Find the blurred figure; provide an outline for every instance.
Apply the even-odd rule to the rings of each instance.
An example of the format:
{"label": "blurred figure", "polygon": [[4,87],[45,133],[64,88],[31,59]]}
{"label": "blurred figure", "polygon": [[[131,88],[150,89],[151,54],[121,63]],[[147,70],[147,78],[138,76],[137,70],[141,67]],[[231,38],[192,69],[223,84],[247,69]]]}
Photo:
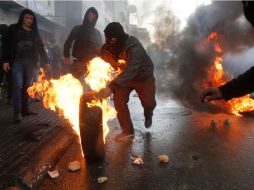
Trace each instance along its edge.
{"label": "blurred figure", "polygon": [[[11,98],[12,88],[11,71],[8,71],[7,73],[4,71],[2,66],[1,65],[0,72],[0,84],[6,91],[7,89],[7,104],[11,104]],[[2,63],[3,53],[3,41],[6,36],[6,34],[8,30],[8,26],[5,24],[1,24],[0,27],[0,63]]]}
{"label": "blurred figure", "polygon": [[7,72],[11,69],[13,85],[13,98],[14,118],[14,122],[21,122],[21,116],[32,115],[38,114],[30,110],[28,104],[28,98],[27,89],[31,84],[32,81],[33,71],[38,61],[39,55],[43,60],[42,62],[47,70],[49,70],[50,66],[48,63],[48,59],[45,51],[38,31],[36,18],[33,12],[27,8],[21,12],[18,23],[10,25],[3,45],[3,58],[2,62],[4,71]]}
{"label": "blurred figure", "polygon": [[[208,102],[214,100],[219,100],[223,99],[227,101],[233,98],[241,97],[254,91],[254,67],[251,67],[250,69],[236,78],[219,87],[210,87],[202,91],[200,95],[200,100],[203,102]],[[243,6],[244,14],[246,18],[252,25],[254,28],[254,2],[252,1],[243,1]]]}
{"label": "blurred figure", "polygon": [[70,58],[70,51],[72,44],[73,40],[74,42],[72,52],[73,59],[73,63],[71,67],[71,74],[82,82],[83,82],[83,76],[86,72],[87,68],[86,67],[87,62],[97,55],[99,54],[99,50],[102,44],[102,39],[100,33],[95,27],[98,17],[98,13],[97,11],[93,6],[86,11],[83,21],[82,25],[78,25],[73,28],[64,45],[64,56],[65,58],[64,63],[68,65],[72,64],[71,63]]}

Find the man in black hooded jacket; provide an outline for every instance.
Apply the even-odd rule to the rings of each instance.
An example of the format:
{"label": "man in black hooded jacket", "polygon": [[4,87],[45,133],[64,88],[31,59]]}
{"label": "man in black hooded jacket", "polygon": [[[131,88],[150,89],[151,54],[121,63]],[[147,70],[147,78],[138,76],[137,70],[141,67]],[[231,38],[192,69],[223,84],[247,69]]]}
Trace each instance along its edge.
{"label": "man in black hooded jacket", "polygon": [[[244,73],[239,76],[235,79],[234,79],[219,87],[210,87],[202,91],[200,96],[200,100],[203,102],[208,102],[214,100],[218,100],[223,99],[227,101],[228,100],[239,97],[243,96],[254,91],[254,67],[252,67]],[[246,18],[252,25],[254,28],[254,2],[252,1],[243,1],[243,6],[244,14]]]}
{"label": "man in black hooded jacket", "polygon": [[94,57],[99,54],[99,50],[102,44],[102,39],[100,33],[95,27],[98,17],[98,13],[97,11],[93,6],[86,11],[83,21],[82,25],[78,25],[73,28],[64,45],[64,55],[65,59],[64,62],[66,65],[70,65],[70,50],[72,46],[73,40],[74,42],[72,52],[73,59],[73,63],[71,67],[71,71],[72,75],[78,79],[82,80],[81,77],[85,74],[86,70],[86,63]]}
{"label": "man in black hooded jacket", "polygon": [[27,88],[31,85],[33,72],[35,68],[40,56],[41,60],[41,64],[46,67],[47,71],[50,67],[48,63],[48,58],[44,49],[43,44],[39,35],[36,18],[35,14],[30,9],[25,9],[20,14],[18,23],[10,25],[3,43],[3,55],[2,59],[3,69],[6,72],[11,69],[11,71],[13,86],[12,96],[14,112],[14,122],[21,122],[21,116],[31,115],[38,114],[30,110],[28,106],[28,99]]}

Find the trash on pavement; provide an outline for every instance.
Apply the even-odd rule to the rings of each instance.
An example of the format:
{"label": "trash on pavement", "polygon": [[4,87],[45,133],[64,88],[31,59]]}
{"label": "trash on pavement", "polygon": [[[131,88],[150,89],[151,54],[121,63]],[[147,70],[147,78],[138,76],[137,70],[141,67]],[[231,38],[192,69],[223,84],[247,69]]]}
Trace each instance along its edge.
{"label": "trash on pavement", "polygon": [[141,155],[138,155],[134,157],[131,157],[132,161],[132,164],[137,165],[142,165],[144,163],[141,157]]}
{"label": "trash on pavement", "polygon": [[169,157],[166,155],[160,155],[159,154],[158,159],[161,163],[168,163],[169,161]]}
{"label": "trash on pavement", "polygon": [[80,170],[81,166],[80,162],[78,161],[72,161],[74,162],[70,162],[68,165],[68,168],[69,170],[74,172],[75,171]]}
{"label": "trash on pavement", "polygon": [[106,177],[100,177],[98,178],[97,179],[97,183],[101,184],[106,182],[107,180],[108,182],[108,178]]}
{"label": "trash on pavement", "polygon": [[47,171],[48,175],[52,178],[56,178],[59,177],[59,173],[58,170],[55,170],[51,171]]}

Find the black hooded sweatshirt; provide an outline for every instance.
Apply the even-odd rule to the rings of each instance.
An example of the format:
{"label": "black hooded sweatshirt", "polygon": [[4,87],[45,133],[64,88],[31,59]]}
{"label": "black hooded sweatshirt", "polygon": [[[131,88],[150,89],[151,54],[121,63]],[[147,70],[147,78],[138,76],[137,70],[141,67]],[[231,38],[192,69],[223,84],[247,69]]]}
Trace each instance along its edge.
{"label": "black hooded sweatshirt", "polygon": [[[70,51],[72,44],[73,40],[74,42],[72,53],[72,56],[77,59],[84,61],[86,61],[96,56],[97,54],[97,49],[99,49],[102,44],[102,39],[100,33],[95,27],[98,18],[98,14],[97,10],[93,7],[92,7],[87,10],[85,15],[83,21],[82,25],[78,25],[73,28],[64,45],[64,57],[70,57]],[[88,19],[88,13],[91,12],[97,15],[97,17],[96,21],[91,23]]]}
{"label": "black hooded sweatshirt", "polygon": [[[48,58],[43,45],[41,38],[40,38],[37,26],[37,21],[35,15],[31,10],[27,9],[25,9],[20,14],[18,23],[10,25],[7,32],[6,36],[3,41],[3,57],[1,61],[3,63],[8,62],[11,66],[15,58],[20,58],[24,59],[30,63],[35,65],[38,61],[40,56],[42,65],[48,64]],[[33,20],[32,29],[31,31],[25,31],[22,26],[23,22],[24,14],[28,14],[33,16]]]}

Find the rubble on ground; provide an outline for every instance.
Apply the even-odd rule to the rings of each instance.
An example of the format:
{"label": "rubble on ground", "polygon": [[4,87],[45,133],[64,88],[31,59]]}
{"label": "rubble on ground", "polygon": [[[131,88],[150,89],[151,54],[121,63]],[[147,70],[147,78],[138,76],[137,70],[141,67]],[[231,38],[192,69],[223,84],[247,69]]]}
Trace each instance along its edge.
{"label": "rubble on ground", "polygon": [[72,161],[74,162],[70,162],[68,165],[68,169],[73,172],[79,170],[80,170],[81,166],[80,162],[78,161]]}

